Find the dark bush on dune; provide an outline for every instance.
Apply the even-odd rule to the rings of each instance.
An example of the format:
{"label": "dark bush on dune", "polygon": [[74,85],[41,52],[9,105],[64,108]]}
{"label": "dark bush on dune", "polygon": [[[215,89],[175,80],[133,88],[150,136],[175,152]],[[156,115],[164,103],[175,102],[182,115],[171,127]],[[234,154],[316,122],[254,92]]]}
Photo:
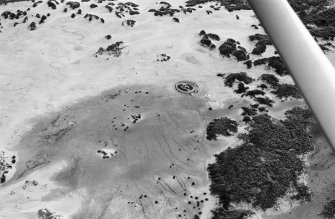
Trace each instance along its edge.
{"label": "dark bush on dune", "polygon": [[285,112],[286,120],[275,120],[266,114],[254,116],[250,122],[250,117],[245,117],[249,125],[249,133],[238,136],[244,142],[235,148],[230,148],[216,155],[216,162],[208,165],[209,176],[211,183],[210,189],[211,193],[219,198],[220,209],[214,211],[214,215],[224,215],[216,218],[223,218],[232,208],[231,203],[247,203],[251,204],[256,208],[264,210],[271,208],[277,205],[278,199],[286,195],[291,188],[298,193],[290,198],[307,202],[310,198],[310,193],[307,187],[298,183],[299,177],[304,171],[306,167],[304,163],[299,157],[313,150],[313,147],[309,131],[316,123],[308,109],[296,108]]}
{"label": "dark bush on dune", "polygon": [[241,81],[238,85],[238,89],[233,91],[238,94],[245,93],[249,88],[250,87],[246,87]]}
{"label": "dark bush on dune", "polygon": [[234,210],[228,210],[221,207],[219,207],[213,210],[212,211],[213,214],[212,219],[246,219],[253,215],[254,214],[252,211],[246,210],[238,210],[232,209]]}
{"label": "dark bush on dune", "polygon": [[247,61],[242,64],[245,64],[249,70],[252,66],[252,61],[250,60]]}
{"label": "dark bush on dune", "polygon": [[256,95],[265,95],[265,92],[264,91],[255,89],[256,90],[251,90],[246,93],[245,96],[249,96],[254,98]]}
{"label": "dark bush on dune", "polygon": [[238,61],[244,61],[249,59],[249,56],[245,50],[241,49],[237,50],[236,50],[232,53],[233,57],[234,55]]}
{"label": "dark bush on dune", "polygon": [[255,109],[246,107],[242,107],[243,112],[242,113],[241,115],[246,116],[253,116],[257,115],[257,111]]}
{"label": "dark bush on dune", "polygon": [[216,41],[220,41],[220,38],[217,34],[209,33],[207,34],[209,38]]}
{"label": "dark bush on dune", "polygon": [[260,55],[266,51],[266,45],[264,44],[259,44],[252,50],[252,54],[256,55]]}
{"label": "dark bush on dune", "polygon": [[265,65],[267,63],[268,59],[267,58],[263,58],[261,59],[255,60],[254,63],[255,66],[260,65]]}
{"label": "dark bush on dune", "polygon": [[233,85],[236,81],[243,82],[246,84],[250,84],[252,82],[252,78],[248,76],[246,72],[241,72],[239,73],[230,73],[230,74],[226,76],[225,81],[226,82],[224,82],[226,86],[230,87],[234,86]]}
{"label": "dark bush on dune", "polygon": [[268,84],[271,85],[272,88],[276,88],[278,86],[279,80],[277,77],[271,74],[263,74],[260,76],[260,80],[264,81]]}
{"label": "dark bush on dune", "polygon": [[238,124],[237,122],[227,117],[223,117],[221,118],[215,119],[211,122],[208,124],[206,132],[207,136],[206,137],[207,140],[217,140],[217,135],[231,136],[237,132]]}
{"label": "dark bush on dune", "polygon": [[289,73],[288,69],[283,61],[281,57],[278,56],[268,57],[268,66],[274,68],[276,73],[281,76],[288,75],[289,75]]}
{"label": "dark bush on dune", "polygon": [[301,98],[302,98],[301,92],[299,90],[295,85],[287,84],[278,84],[275,91],[273,91],[271,92],[277,96],[277,97],[281,99],[285,98],[289,98],[289,97],[298,99]]}
{"label": "dark bush on dune", "polygon": [[265,105],[272,107],[272,104],[275,102],[267,97],[256,97],[258,98],[253,99],[260,104]]}
{"label": "dark bush on dune", "polygon": [[232,39],[229,39],[225,41],[219,48],[220,54],[226,57],[230,58],[230,56],[236,49],[237,48],[236,41]]}

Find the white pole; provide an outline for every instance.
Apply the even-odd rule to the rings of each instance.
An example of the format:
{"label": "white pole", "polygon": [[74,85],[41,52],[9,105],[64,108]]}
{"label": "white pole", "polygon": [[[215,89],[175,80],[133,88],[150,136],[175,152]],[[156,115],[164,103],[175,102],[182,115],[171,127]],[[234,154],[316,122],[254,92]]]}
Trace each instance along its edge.
{"label": "white pole", "polygon": [[288,67],[294,80],[302,92],[308,105],[309,105],[331,144],[333,151],[335,151],[335,71],[332,65],[299,18],[286,0],[248,0],[250,4],[281,56]]}

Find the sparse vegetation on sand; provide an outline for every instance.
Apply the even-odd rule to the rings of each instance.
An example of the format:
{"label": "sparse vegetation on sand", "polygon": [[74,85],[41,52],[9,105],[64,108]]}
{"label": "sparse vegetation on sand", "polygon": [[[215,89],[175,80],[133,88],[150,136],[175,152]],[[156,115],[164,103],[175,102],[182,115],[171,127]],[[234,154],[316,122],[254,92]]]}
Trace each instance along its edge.
{"label": "sparse vegetation on sand", "polygon": [[309,129],[316,124],[309,109],[299,108],[294,108],[285,112],[286,119],[282,120],[275,120],[266,114],[259,115],[254,117],[248,122],[249,126],[249,133],[238,136],[244,142],[234,148],[230,148],[216,155],[216,162],[208,166],[209,175],[211,182],[210,190],[212,194],[217,196],[220,201],[220,208],[214,210],[214,215],[219,214],[224,210],[231,210],[231,203],[247,203],[251,204],[256,208],[264,210],[275,207],[279,198],[285,196],[290,189],[296,191],[296,194],[291,196],[292,199],[303,201],[310,201],[310,194],[306,186],[299,184],[298,179],[301,174],[305,172],[305,164],[299,157],[313,150]]}
{"label": "sparse vegetation on sand", "polygon": [[206,135],[207,140],[217,140],[217,135],[231,136],[237,132],[238,127],[238,123],[235,121],[227,117],[223,117],[221,118],[215,119],[211,122],[208,124],[206,134],[207,132],[207,137]]}

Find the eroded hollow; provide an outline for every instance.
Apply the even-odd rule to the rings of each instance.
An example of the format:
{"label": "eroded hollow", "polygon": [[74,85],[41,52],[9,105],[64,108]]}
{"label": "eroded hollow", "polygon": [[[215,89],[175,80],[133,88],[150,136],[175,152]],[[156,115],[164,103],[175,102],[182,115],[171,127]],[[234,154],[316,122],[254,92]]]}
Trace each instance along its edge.
{"label": "eroded hollow", "polygon": [[[199,209],[185,203],[185,194],[190,194],[190,187],[196,188],[208,184],[206,162],[213,152],[213,146],[206,145],[204,132],[207,121],[202,116],[207,109],[204,99],[194,96],[184,96],[158,87],[148,86],[134,86],[130,87],[122,87],[104,92],[99,96],[86,99],[49,116],[38,120],[32,130],[25,135],[18,147],[20,160],[14,180],[26,175],[42,166],[49,165],[62,159],[69,163],[68,167],[55,175],[55,180],[71,190],[64,191],[65,194],[84,188],[87,195],[77,218],[164,218],[168,215],[174,216],[182,211],[184,215],[193,216]],[[107,160],[98,154],[113,153]]]}

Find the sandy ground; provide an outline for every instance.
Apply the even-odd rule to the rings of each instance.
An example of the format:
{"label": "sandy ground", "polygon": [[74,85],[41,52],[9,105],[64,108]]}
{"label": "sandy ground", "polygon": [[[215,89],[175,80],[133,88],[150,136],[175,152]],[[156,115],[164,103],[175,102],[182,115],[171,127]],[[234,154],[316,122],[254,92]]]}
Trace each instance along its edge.
{"label": "sandy ground", "polygon": [[[30,22],[39,20],[31,16],[28,23],[13,27],[13,21],[1,19],[0,48],[0,149],[8,154],[18,156],[17,166],[8,174],[13,178],[0,188],[0,218],[35,218],[38,208],[48,208],[64,217],[81,218],[162,218],[191,217],[200,211],[204,212],[201,218],[210,218],[210,209],[215,205],[216,199],[208,195],[207,163],[213,161],[212,155],[237,142],[235,138],[223,139],[216,143],[204,141],[204,127],[211,119],[225,115],[240,121],[240,107],[249,104],[250,100],[241,98],[223,85],[223,79],[216,77],[217,73],[248,71],[249,75],[256,80],[261,74],[273,72],[260,66],[247,70],[245,65],[232,59],[222,58],[217,51],[211,51],[200,46],[198,33],[203,30],[217,34],[221,37],[221,42],[213,42],[218,46],[228,38],[236,39],[250,52],[256,43],[249,41],[248,35],[265,32],[261,29],[256,30],[250,26],[258,23],[252,11],[228,12],[224,10],[214,12],[209,16],[204,12],[210,8],[210,2],[191,14],[176,14],[181,23],[173,23],[171,17],[155,17],[147,10],[160,7],[152,0],[138,0],[140,15],[128,16],[120,20],[101,5],[93,10],[88,7],[91,2],[81,3],[82,15],[70,19],[71,12],[63,13],[64,5],[60,5],[56,10],[48,8],[45,1],[36,8],[31,7],[32,2],[21,2],[2,5],[0,11],[31,8],[31,15],[51,13],[44,24],[38,25],[36,31],[28,31],[27,26]],[[92,55],[101,47],[105,47],[117,41],[124,41],[126,47],[119,58],[96,58]],[[192,80],[198,84],[200,91],[195,97],[185,97],[174,91],[174,84],[180,80]],[[303,100],[276,104],[270,112],[277,118],[282,118],[284,109],[304,104]],[[97,14],[105,19],[105,24],[95,21],[89,22],[82,17],[87,13]],[[100,148],[119,152],[109,159],[104,159],[96,153]],[[157,56],[164,53],[172,57],[168,62],[156,62]],[[269,47],[263,56],[251,56],[252,60],[273,55],[274,48]],[[133,19],[137,22],[133,28],[121,25],[125,19]],[[136,124],[132,123],[131,115],[140,113],[142,117]],[[289,76],[280,78],[282,82],[293,83]],[[199,201],[208,198],[202,205],[196,206],[196,194]],[[173,7],[177,8],[183,1],[172,1]],[[30,189],[22,189],[27,179]],[[104,38],[108,34],[112,35],[111,41]],[[32,180],[39,182],[37,186],[31,185]],[[121,90],[114,100],[110,98]],[[206,111],[212,105],[216,110]],[[231,110],[227,110],[229,105],[235,105]],[[288,218],[287,214],[277,218]],[[302,206],[297,209],[309,209]]]}

